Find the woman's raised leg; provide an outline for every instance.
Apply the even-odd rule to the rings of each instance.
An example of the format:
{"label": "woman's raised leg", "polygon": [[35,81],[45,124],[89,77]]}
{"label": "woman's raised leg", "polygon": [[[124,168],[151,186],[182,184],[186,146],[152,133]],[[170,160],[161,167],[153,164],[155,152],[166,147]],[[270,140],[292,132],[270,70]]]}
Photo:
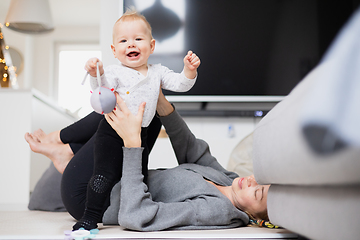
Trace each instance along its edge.
{"label": "woman's raised leg", "polygon": [[80,143],[84,144],[94,135],[98,128],[98,126],[101,120],[104,119],[104,116],[99,114],[95,112],[91,112],[91,113],[60,131],[60,137],[62,142],[65,143]]}

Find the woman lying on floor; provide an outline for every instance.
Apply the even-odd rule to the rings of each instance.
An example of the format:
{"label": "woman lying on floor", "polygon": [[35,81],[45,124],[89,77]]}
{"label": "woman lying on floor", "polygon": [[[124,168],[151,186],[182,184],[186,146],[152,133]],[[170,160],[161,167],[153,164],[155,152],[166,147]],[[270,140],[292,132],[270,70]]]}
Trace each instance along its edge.
{"label": "woman lying on floor", "polygon": [[[209,229],[230,228],[245,226],[249,223],[249,216],[256,219],[267,219],[267,193],[270,185],[258,185],[253,176],[241,178],[235,173],[225,170],[210,153],[207,143],[200,139],[196,139],[180,116],[160,91],[157,112],[159,116],[154,118],[149,128],[147,143],[150,149],[154,144],[163,123],[176,155],[179,166],[169,169],[149,170],[147,184],[143,183],[142,165],[142,151],[140,134],[142,117],[145,104],[141,105],[136,116],[132,115],[121,98],[117,96],[118,108],[104,117],[124,142],[124,154],[123,159],[117,159],[122,165],[122,172],[121,181],[112,182],[99,180],[97,186],[91,186],[102,190],[110,188],[107,202],[103,209],[102,217],[95,221],[107,224],[118,224],[129,229],[143,231],[152,231],[170,229]],[[43,154],[50,158],[59,172],[63,173],[62,182],[62,198],[67,211],[76,219],[82,218],[85,208],[85,202],[88,183],[93,173],[93,154],[94,136],[98,123],[104,116],[93,113],[64,129],[47,135],[40,130],[31,134],[27,133],[25,137],[31,148],[35,152]]]}

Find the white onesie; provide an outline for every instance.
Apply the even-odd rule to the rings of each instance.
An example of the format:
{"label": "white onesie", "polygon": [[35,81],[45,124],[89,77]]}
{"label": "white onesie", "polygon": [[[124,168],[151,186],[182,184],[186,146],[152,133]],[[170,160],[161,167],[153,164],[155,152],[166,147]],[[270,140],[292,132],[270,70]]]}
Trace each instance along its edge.
{"label": "white onesie", "polygon": [[[101,85],[110,89],[114,89],[125,102],[130,111],[135,115],[137,114],[139,106],[142,102],[146,102],[145,112],[143,116],[142,127],[147,127],[150,123],[155,115],[160,86],[164,89],[176,92],[185,92],[190,90],[195,83],[197,76],[193,79],[188,79],[183,72],[179,73],[176,73],[168,68],[159,64],[148,64],[148,69],[147,76],[143,75],[138,71],[125,66],[121,64],[111,65],[104,68],[104,73],[101,77]],[[90,76],[90,84],[92,89],[94,90],[99,86],[96,78]]]}

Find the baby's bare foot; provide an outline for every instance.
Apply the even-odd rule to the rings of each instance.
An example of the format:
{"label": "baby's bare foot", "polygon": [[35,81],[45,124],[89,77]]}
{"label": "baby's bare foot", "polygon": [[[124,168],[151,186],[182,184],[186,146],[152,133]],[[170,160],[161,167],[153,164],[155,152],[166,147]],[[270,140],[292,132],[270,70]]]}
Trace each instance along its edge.
{"label": "baby's bare foot", "polygon": [[61,173],[63,173],[67,165],[71,159],[74,155],[69,145],[70,144],[65,144],[41,142],[35,137],[31,134],[27,133],[25,135],[25,140],[28,142],[30,147],[33,152],[45,155],[47,157],[52,161],[56,169]]}

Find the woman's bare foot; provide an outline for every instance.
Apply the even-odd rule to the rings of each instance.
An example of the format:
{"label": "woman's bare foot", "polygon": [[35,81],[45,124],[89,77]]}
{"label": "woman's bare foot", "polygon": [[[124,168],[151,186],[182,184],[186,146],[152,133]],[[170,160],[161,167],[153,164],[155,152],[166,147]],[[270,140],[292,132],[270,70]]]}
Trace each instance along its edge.
{"label": "woman's bare foot", "polygon": [[34,132],[32,135],[35,139],[36,140],[43,143],[57,143],[61,144],[62,143],[60,137],[60,131],[50,132],[52,133],[47,134],[41,129],[39,129],[35,131]]}
{"label": "woman's bare foot", "polygon": [[64,171],[67,165],[71,159],[74,155],[69,145],[69,144],[50,143],[45,141],[46,142],[41,142],[41,135],[39,140],[39,135],[38,134],[36,138],[33,134],[27,133],[25,135],[25,139],[29,144],[30,147],[33,152],[45,155],[47,157],[52,161],[56,169],[62,174]]}

